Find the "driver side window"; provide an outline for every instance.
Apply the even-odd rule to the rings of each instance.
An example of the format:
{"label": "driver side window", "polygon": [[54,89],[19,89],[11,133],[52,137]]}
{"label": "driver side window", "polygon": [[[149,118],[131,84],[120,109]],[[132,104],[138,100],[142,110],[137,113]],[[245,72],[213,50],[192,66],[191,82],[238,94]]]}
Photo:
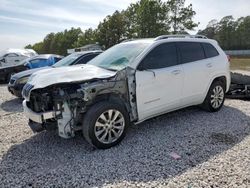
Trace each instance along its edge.
{"label": "driver side window", "polygon": [[144,59],[143,59],[138,68],[143,70],[150,69],[159,69],[177,65],[178,64],[177,51],[175,43],[164,43],[166,44],[161,44],[148,53]]}

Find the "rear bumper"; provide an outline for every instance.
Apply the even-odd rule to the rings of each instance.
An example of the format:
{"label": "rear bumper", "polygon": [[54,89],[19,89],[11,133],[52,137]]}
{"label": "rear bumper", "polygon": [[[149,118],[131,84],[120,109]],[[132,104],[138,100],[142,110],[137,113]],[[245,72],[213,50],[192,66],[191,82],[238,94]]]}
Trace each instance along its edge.
{"label": "rear bumper", "polygon": [[38,113],[31,110],[27,105],[27,103],[25,99],[23,102],[23,107],[25,116],[30,120],[32,120],[34,122],[41,124],[45,123],[46,120],[52,119],[56,117],[56,112],[54,111],[42,112]]}

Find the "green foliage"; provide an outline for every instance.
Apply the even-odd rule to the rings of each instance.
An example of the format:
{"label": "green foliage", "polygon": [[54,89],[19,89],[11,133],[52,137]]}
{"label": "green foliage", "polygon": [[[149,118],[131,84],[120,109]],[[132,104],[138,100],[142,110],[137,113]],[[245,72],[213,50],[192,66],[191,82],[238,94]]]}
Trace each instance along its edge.
{"label": "green foliage", "polygon": [[108,48],[126,39],[137,38],[149,38],[156,37],[160,35],[171,33],[171,26],[174,30],[174,33],[178,32],[181,33],[187,33],[186,30],[190,30],[197,26],[192,20],[195,13],[192,9],[192,5],[184,7],[185,0],[170,0],[167,2],[163,2],[160,0],[140,0],[137,2],[131,5],[126,9],[122,11],[116,11],[111,15],[106,16],[103,21],[99,23],[98,27],[95,29],[90,28],[84,31],[79,28],[75,29],[75,28],[61,32],[48,34],[43,41],[33,45],[29,45],[26,47],[32,48],[39,53],[52,53],[66,55],[67,53],[67,49],[79,47],[89,44],[97,43],[97,42],[105,48]]}
{"label": "green foliage", "polygon": [[100,44],[104,46],[104,48],[108,48],[120,42],[125,39],[126,27],[126,18],[124,12],[115,11],[110,17],[110,15],[108,16],[99,24],[96,33],[97,31],[97,39]]}
{"label": "green foliage", "polygon": [[205,29],[198,32],[198,34],[201,34],[206,36],[209,38],[216,39],[220,44],[224,50],[239,50],[250,49],[250,16],[244,17],[242,17],[237,20],[236,20],[231,16],[227,16],[223,18],[219,21],[219,22],[215,20],[210,21],[206,28]]}
{"label": "green foliage", "polygon": [[196,27],[197,27],[199,23],[196,23],[192,20],[194,16],[196,13],[193,9],[191,4],[186,7],[185,6],[185,0],[169,0],[167,3],[167,7],[168,7],[170,11],[170,15],[169,24],[171,25],[173,32],[173,34],[182,33],[186,30],[192,30]]}
{"label": "green foliage", "polygon": [[127,26],[129,29],[129,33],[128,38],[144,38],[155,37],[160,35],[169,33],[168,18],[168,8],[165,3],[162,3],[161,0],[141,0],[136,3],[129,6],[126,11],[127,20],[129,20],[128,24],[127,22]]}

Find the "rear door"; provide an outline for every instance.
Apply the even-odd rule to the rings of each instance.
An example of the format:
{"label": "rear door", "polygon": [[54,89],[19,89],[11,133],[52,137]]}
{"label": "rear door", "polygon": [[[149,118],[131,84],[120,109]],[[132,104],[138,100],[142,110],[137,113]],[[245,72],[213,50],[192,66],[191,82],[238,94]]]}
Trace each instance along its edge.
{"label": "rear door", "polygon": [[209,74],[210,64],[211,62],[206,59],[204,50],[200,42],[179,42],[177,43],[181,58],[181,62],[184,72],[183,77],[184,75],[183,94],[182,100],[181,102],[183,106],[185,106],[197,104],[202,103],[204,99],[204,94],[206,90],[209,83],[210,83]]}
{"label": "rear door", "polygon": [[139,120],[141,120],[149,118],[167,111],[170,111],[180,106],[180,102],[182,90],[183,80],[183,73],[181,65],[178,64],[177,49],[175,43],[164,43],[166,44],[161,44],[148,53],[139,65],[138,69],[136,72],[136,87],[137,105],[139,117]]}

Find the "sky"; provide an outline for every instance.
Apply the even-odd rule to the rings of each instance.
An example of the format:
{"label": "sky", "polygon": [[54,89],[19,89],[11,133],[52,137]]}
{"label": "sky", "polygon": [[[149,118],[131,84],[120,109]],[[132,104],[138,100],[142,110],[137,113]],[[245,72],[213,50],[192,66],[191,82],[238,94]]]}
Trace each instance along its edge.
{"label": "sky", "polygon": [[[57,32],[74,27],[80,27],[84,30],[90,27],[96,28],[100,21],[102,21],[107,15],[111,14],[116,10],[122,10],[127,8],[129,4],[138,1],[136,0],[0,0],[0,51],[9,48],[22,48],[28,44],[33,44],[42,41],[46,34],[53,32]],[[237,18],[244,16],[250,15],[250,4],[249,0],[186,0],[186,4],[192,3],[193,8],[196,12],[196,15],[193,21],[200,22],[200,26],[190,33],[195,34],[200,29],[204,29],[209,21],[213,19],[220,20],[223,16],[232,15]]]}

